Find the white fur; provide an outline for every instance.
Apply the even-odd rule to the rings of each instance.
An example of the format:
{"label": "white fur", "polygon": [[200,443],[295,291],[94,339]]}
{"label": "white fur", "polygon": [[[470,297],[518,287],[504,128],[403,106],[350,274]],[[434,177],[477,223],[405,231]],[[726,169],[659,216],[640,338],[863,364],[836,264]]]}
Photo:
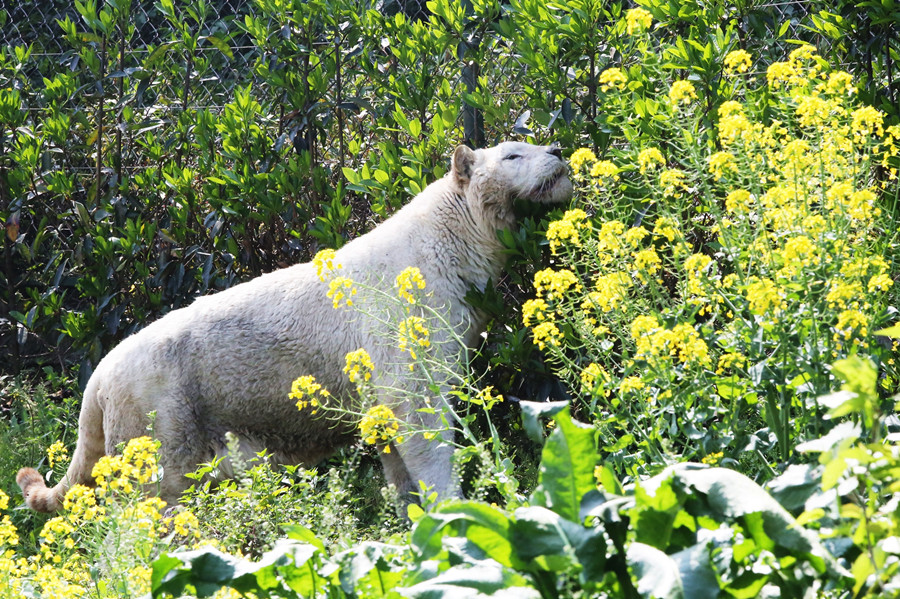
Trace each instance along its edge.
{"label": "white fur", "polygon": [[[385,327],[369,314],[373,305],[361,296],[359,309],[335,308],[311,262],[275,271],[216,294],[197,299],[189,306],[172,312],[121,343],[101,361],[86,387],[79,425],[79,439],[66,480],[49,490],[25,468],[18,477],[29,506],[36,509],[56,510],[69,484],[89,483],[91,467],[102,455],[115,453],[117,444],[147,433],[148,413],[155,412],[154,434],[160,441],[164,474],[160,495],[168,502],[176,502],[189,481],[183,475],[224,452],[225,432],[237,433],[246,452],[268,449],[279,462],[314,464],[354,438],[353,423],[340,424],[299,411],[288,396],[293,379],[311,373],[337,398],[352,398],[353,390],[342,371],[346,353],[364,347],[375,362],[379,385],[402,387],[425,399],[428,390],[395,366],[401,362],[398,348],[384,340]],[[483,289],[490,279],[497,280],[504,262],[495,231],[513,224],[512,201],[519,198],[540,202],[562,202],[572,193],[558,149],[508,142],[486,150],[456,149],[450,174],[432,184],[387,221],[338,250],[336,262],[344,266],[337,274],[391,292],[396,275],[409,266],[418,266],[427,282],[428,304],[443,311],[467,346],[474,345],[485,322],[463,299],[471,284]],[[411,434],[389,454],[382,454],[387,479],[404,492],[416,491],[420,479],[444,496],[459,493],[450,464],[451,451],[447,435],[430,440]],[[440,417],[415,411],[422,406],[383,392],[379,399],[412,425],[437,426]]]}

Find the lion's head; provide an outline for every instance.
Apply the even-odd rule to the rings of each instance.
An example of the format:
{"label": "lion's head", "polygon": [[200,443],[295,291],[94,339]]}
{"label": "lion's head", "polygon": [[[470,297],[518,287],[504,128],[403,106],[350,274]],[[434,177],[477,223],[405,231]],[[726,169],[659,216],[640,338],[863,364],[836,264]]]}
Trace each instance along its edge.
{"label": "lion's head", "polygon": [[452,172],[457,184],[472,208],[483,208],[487,216],[495,218],[500,226],[511,224],[513,202],[518,199],[544,204],[553,204],[568,201],[572,195],[572,187],[560,148],[553,146],[540,146],[517,142],[504,142],[491,148],[472,150],[465,146],[456,147],[452,160]]}

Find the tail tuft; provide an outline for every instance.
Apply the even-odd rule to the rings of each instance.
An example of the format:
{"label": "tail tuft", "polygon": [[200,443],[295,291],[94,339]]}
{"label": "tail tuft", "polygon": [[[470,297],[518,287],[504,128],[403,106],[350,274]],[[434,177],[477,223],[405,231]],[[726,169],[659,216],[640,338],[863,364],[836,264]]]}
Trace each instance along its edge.
{"label": "tail tuft", "polygon": [[61,505],[61,499],[56,488],[51,489],[47,487],[43,478],[38,471],[32,468],[21,468],[16,477],[16,481],[22,490],[26,504],[30,509],[41,512],[52,512],[58,510]]}

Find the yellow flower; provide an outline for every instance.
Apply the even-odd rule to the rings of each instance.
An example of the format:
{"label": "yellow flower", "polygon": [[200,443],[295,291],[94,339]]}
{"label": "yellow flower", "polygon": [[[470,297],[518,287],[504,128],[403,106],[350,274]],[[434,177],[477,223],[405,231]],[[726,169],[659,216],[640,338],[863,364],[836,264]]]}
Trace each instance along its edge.
{"label": "yellow flower", "polygon": [[746,73],[752,65],[752,57],[748,52],[742,49],[735,50],[726,55],[724,60],[725,72],[726,75],[733,75],[739,73]]}
{"label": "yellow flower", "polygon": [[602,366],[592,362],[586,367],[582,371],[580,375],[582,391],[588,394],[595,394],[602,390],[605,396],[610,396],[610,391],[604,387],[611,382],[611,378]]}
{"label": "yellow flower", "polygon": [[390,408],[382,405],[377,405],[368,409],[359,424],[360,433],[364,442],[371,445],[384,444],[384,453],[390,453],[389,443],[393,442],[402,443],[403,438],[398,435],[400,423]]}
{"label": "yellow flower", "polygon": [[645,385],[641,378],[636,376],[630,376],[623,379],[620,383],[620,394],[624,395],[633,392],[639,391],[645,388]]}
{"label": "yellow flower", "polygon": [[669,100],[674,106],[686,105],[690,104],[692,100],[696,100],[697,96],[695,88],[689,81],[683,80],[673,82],[669,92]]}
{"label": "yellow flower", "polygon": [[788,276],[793,275],[812,267],[817,264],[817,246],[806,236],[800,235],[787,240],[781,253],[782,260],[784,261],[784,266],[782,270],[782,274]]}
{"label": "yellow flower", "polygon": [[587,215],[583,210],[577,209],[567,211],[562,219],[550,223],[546,234],[552,253],[555,254],[562,241],[566,240],[576,247],[580,247],[581,245],[579,232],[583,230],[588,226],[586,222]]}
{"label": "yellow flower", "polygon": [[658,167],[665,164],[665,160],[662,155],[659,149],[654,147],[643,150],[638,154],[638,163],[640,168],[640,172],[643,174],[648,170],[652,170]]}
{"label": "yellow flower", "polygon": [[351,383],[358,384],[369,381],[374,370],[374,365],[369,354],[362,347],[360,349],[347,353],[345,357],[345,366],[343,371],[348,377]]}
{"label": "yellow flower", "polygon": [[660,217],[656,222],[653,231],[654,236],[666,238],[671,244],[676,238],[681,238],[677,223],[673,218],[667,217]]}
{"label": "yellow flower", "polygon": [[767,70],[767,80],[769,85],[776,90],[786,83],[794,83],[799,77],[799,70],[793,62],[775,62],[770,65]]}
{"label": "yellow flower", "polygon": [[838,322],[836,326],[835,340],[839,340],[841,336],[844,340],[849,340],[855,332],[861,337],[866,337],[868,333],[868,320],[864,313],[851,309],[842,311],[838,317]]}
{"label": "yellow flower", "polygon": [[828,80],[826,86],[826,90],[833,95],[851,95],[856,92],[856,88],[853,84],[853,79],[851,75],[844,71],[836,71],[829,74]]}
{"label": "yellow flower", "polygon": [[618,307],[627,296],[628,291],[632,284],[631,278],[624,272],[615,272],[597,277],[595,284],[595,290],[590,292],[581,305],[582,310],[588,311],[594,308],[607,313]]}
{"label": "yellow flower", "polygon": [[0,489],[0,511],[8,509],[9,502],[9,498],[7,494]]}
{"label": "yellow flower", "polygon": [[637,248],[641,244],[642,240],[648,236],[649,232],[642,226],[637,226],[628,229],[625,234],[625,240],[627,244],[633,248]]}
{"label": "yellow flower", "polygon": [[357,294],[357,290],[352,280],[346,277],[336,277],[330,281],[327,296],[333,300],[333,307],[336,309],[341,306],[343,300],[348,308],[354,304],[351,298]]}
{"label": "yellow flower", "polygon": [[724,456],[723,452],[715,452],[703,457],[701,460],[702,463],[714,466],[719,463],[719,462]]}
{"label": "yellow flower", "polygon": [[635,8],[627,11],[626,14],[626,25],[628,35],[633,35],[641,33],[649,29],[652,24],[652,15],[647,10],[640,8]]}
{"label": "yellow flower", "polygon": [[893,285],[893,281],[887,274],[877,274],[870,279],[867,285],[867,290],[871,293],[878,291],[887,291]]}
{"label": "yellow flower", "polygon": [[547,300],[559,300],[570,288],[577,292],[582,288],[575,274],[571,271],[567,269],[563,269],[556,271],[549,269],[545,269],[535,273],[534,280],[534,284],[536,292],[539,298],[546,297]]}
{"label": "yellow flower", "polygon": [[173,531],[178,535],[184,537],[200,537],[199,526],[199,522],[196,516],[189,511],[185,510],[177,513],[172,519],[172,523]]}
{"label": "yellow flower", "polygon": [[621,91],[625,86],[627,82],[627,78],[620,68],[610,68],[603,71],[599,76],[598,81],[602,92],[606,92],[611,89],[615,89]]}
{"label": "yellow flower", "polygon": [[804,127],[819,127],[830,121],[832,111],[835,107],[831,103],[816,95],[803,95],[796,99],[798,105],[796,109],[796,113],[799,118],[800,125]]}
{"label": "yellow flower", "polygon": [[288,397],[297,401],[296,405],[298,410],[302,410],[309,406],[313,408],[312,413],[315,414],[317,409],[326,398],[330,397],[330,393],[310,375],[306,375],[298,378],[292,382],[292,389]]}
{"label": "yellow flower", "polygon": [[649,281],[643,274],[654,275],[660,270],[661,264],[661,260],[656,252],[653,248],[649,248],[639,251],[633,254],[635,265],[638,271],[636,274],[643,284]]}
{"label": "yellow flower", "polygon": [[749,212],[753,199],[749,191],[743,190],[735,190],[727,195],[725,205],[727,210],[733,213],[745,213]]}
{"label": "yellow flower", "polygon": [[620,179],[618,175],[619,171],[618,167],[610,161],[598,161],[592,166],[590,173],[591,176],[596,179],[611,178],[614,180]]}
{"label": "yellow flower", "polygon": [[704,272],[712,261],[710,257],[704,254],[694,254],[685,260],[684,267],[689,277],[693,278],[698,277]]}
{"label": "yellow flower", "polygon": [[548,310],[548,305],[543,299],[537,298],[539,299],[530,299],[524,302],[522,309],[523,319],[523,324],[530,327],[532,323],[543,321],[546,317]]}
{"label": "yellow flower", "polygon": [[547,345],[558,346],[562,338],[562,334],[556,325],[551,322],[542,322],[532,328],[533,340],[540,350],[544,350]]}
{"label": "yellow flower", "polygon": [[336,252],[332,249],[322,249],[314,257],[312,262],[316,268],[316,272],[319,279],[324,282],[326,279],[326,271],[330,273],[337,269],[343,268],[341,264],[335,264]]}
{"label": "yellow flower", "polygon": [[769,313],[777,313],[784,309],[786,303],[783,296],[772,280],[766,278],[752,277],[747,286],[746,293],[749,304],[750,311],[755,314],[760,315],[765,315]]}
{"label": "yellow flower", "polygon": [[60,441],[55,441],[47,450],[48,462],[51,469],[58,463],[60,463],[68,461],[68,454],[65,445]]}
{"label": "yellow flower", "polygon": [[423,290],[427,286],[419,268],[415,267],[407,267],[395,278],[395,287],[398,291],[398,296],[411,304],[415,303],[416,299],[412,292],[414,289]]}
{"label": "yellow flower", "polygon": [[723,145],[727,147],[736,141],[745,139],[753,132],[753,126],[747,118],[741,113],[721,114],[718,125],[719,133],[719,138]]}
{"label": "yellow flower", "polygon": [[483,406],[485,410],[490,410],[495,404],[503,401],[503,396],[499,394],[493,394],[494,386],[487,386],[481,390],[474,396],[468,396],[467,399],[470,404]]}
{"label": "yellow flower", "polygon": [[687,186],[685,180],[685,175],[683,171],[676,169],[667,169],[660,174],[659,183],[663,191],[663,195],[667,197],[680,198],[682,194],[681,192],[687,190]]}
{"label": "yellow flower", "polygon": [[71,487],[67,492],[65,496],[63,506],[69,513],[70,518],[74,521],[90,521],[100,519],[105,513],[105,508],[98,505],[97,499],[94,490],[84,485],[78,484]]}
{"label": "yellow flower", "polygon": [[400,322],[398,329],[398,346],[401,351],[408,351],[413,359],[417,359],[416,348],[428,348],[430,345],[430,333],[423,318],[416,316],[411,316]]}
{"label": "yellow flower", "polygon": [[719,108],[719,117],[722,118],[737,115],[743,115],[743,106],[738,102],[733,100],[729,100],[722,103]]}
{"label": "yellow flower", "polygon": [[575,174],[580,173],[585,164],[593,163],[597,160],[595,155],[589,148],[579,148],[573,152],[569,160],[570,167]]}
{"label": "yellow flower", "polygon": [[621,239],[626,229],[624,223],[616,220],[611,220],[603,223],[598,234],[598,241],[597,252],[602,262],[608,262],[615,258],[623,248]]}
{"label": "yellow flower", "polygon": [[809,44],[804,44],[791,52],[789,56],[789,60],[795,63],[806,61],[810,61],[818,56],[815,52],[815,47]]}
{"label": "yellow flower", "polygon": [[739,352],[732,351],[721,355],[719,359],[716,371],[716,374],[721,375],[726,371],[733,368],[739,368],[743,366],[747,363],[747,358]]}
{"label": "yellow flower", "polygon": [[717,180],[724,176],[726,170],[737,172],[737,167],[734,155],[728,152],[718,152],[708,157],[709,167],[710,171]]}
{"label": "yellow flower", "polygon": [[836,279],[829,285],[829,290],[825,298],[829,309],[834,309],[838,308],[843,309],[849,306],[858,306],[864,298],[863,287],[859,282],[852,282]]}
{"label": "yellow flower", "polygon": [[[0,549],[17,545],[19,541],[18,532],[8,515],[4,515],[0,522]],[[2,562],[4,553],[0,552],[0,575],[1,577],[5,569]],[[3,585],[2,578],[0,578],[0,590],[3,590]]]}
{"label": "yellow flower", "polygon": [[872,134],[881,138],[884,134],[883,122],[884,120],[884,113],[870,106],[865,106],[855,110],[851,113],[852,123],[852,129],[855,141],[860,142],[866,141]]}

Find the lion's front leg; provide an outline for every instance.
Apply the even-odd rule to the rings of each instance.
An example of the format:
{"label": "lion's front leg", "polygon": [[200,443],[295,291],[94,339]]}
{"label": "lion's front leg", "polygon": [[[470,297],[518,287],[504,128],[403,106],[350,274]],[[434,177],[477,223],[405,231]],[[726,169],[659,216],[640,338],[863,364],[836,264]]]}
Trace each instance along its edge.
{"label": "lion's front leg", "polygon": [[[462,496],[458,481],[452,465],[453,446],[439,434],[428,440],[423,433],[413,433],[403,439],[401,443],[392,443],[390,453],[381,453],[380,455],[387,481],[395,486],[403,498],[411,498],[423,493],[419,481],[423,481],[425,488],[437,493],[437,499],[457,498]],[[452,436],[452,431],[446,431],[445,435]]]}

